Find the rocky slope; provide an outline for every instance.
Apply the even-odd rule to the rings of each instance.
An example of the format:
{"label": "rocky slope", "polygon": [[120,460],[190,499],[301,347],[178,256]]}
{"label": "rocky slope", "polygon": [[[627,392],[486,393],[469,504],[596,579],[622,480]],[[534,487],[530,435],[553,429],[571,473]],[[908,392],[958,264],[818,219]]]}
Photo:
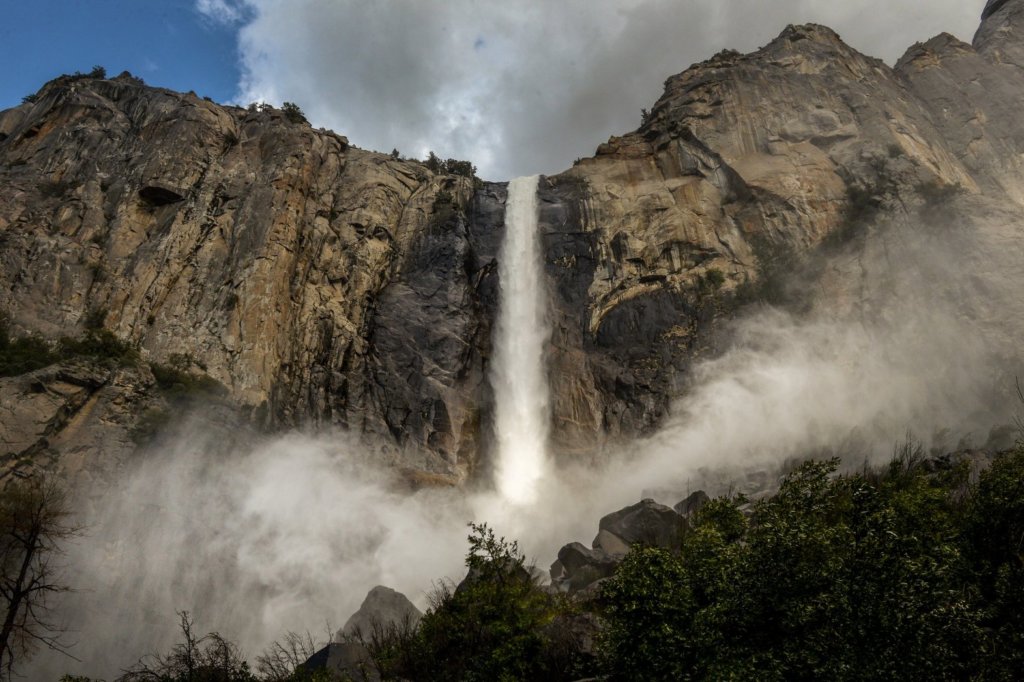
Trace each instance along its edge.
{"label": "rocky slope", "polygon": [[[18,332],[55,337],[80,333],[89,318],[136,345],[146,363],[173,363],[221,382],[246,422],[265,428],[333,424],[367,434],[387,458],[422,480],[462,481],[486,461],[491,398],[486,373],[496,301],[496,259],[503,229],[504,185],[431,172],[421,164],[359,149],[340,136],[288,118],[283,112],[221,106],[194,96],[148,87],[124,73],[113,80],[63,76],[45,85],[32,101],[0,114],[0,304]],[[894,68],[856,52],[824,26],[793,26],[749,56],[727,51],[672,78],[640,129],[599,146],[596,155],[541,183],[541,221],[555,325],[550,363],[555,446],[561,457],[579,456],[654,428],[686,386],[688,365],[708,347],[715,322],[765,277],[774,254],[805,254],[886,221],[917,216],[939,197],[971,221],[997,217],[1009,268],[1018,250],[1024,129],[1015,114],[1024,98],[1024,0],[990,0],[973,46],[944,35],[910,49]],[[106,373],[65,363],[32,376],[0,379],[0,440],[8,468],[43,452],[64,463],[105,449],[125,456],[134,448],[128,436],[146,409],[167,407],[146,365]],[[821,285],[838,305],[867,277],[853,256]],[[865,240],[861,256],[886,242]]]}

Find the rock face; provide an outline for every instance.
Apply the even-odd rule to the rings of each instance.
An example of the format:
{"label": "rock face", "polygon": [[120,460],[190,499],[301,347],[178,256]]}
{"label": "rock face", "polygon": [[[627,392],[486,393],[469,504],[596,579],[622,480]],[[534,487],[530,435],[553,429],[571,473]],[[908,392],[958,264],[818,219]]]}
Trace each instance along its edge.
{"label": "rock face", "polygon": [[[15,328],[54,337],[77,333],[91,314],[122,338],[137,344],[145,359],[165,363],[173,354],[191,354],[261,425],[336,424],[379,437],[406,465],[461,481],[481,448],[481,425],[488,394],[482,366],[489,351],[489,325],[493,315],[493,262],[501,221],[486,215],[471,225],[473,187],[469,179],[433,174],[422,165],[352,148],[343,137],[289,121],[279,112],[222,107],[196,97],[147,87],[125,74],[113,80],[61,77],[43,87],[34,102],[0,113],[0,308],[10,314]],[[443,189],[468,212],[434,200]],[[500,201],[501,187],[488,191]]]}
{"label": "rock face", "polygon": [[[86,479],[89,483],[108,484],[116,480],[117,464],[135,449],[131,431],[139,415],[156,402],[150,394],[153,378],[145,372],[98,367],[88,363],[61,363],[22,376],[0,378],[0,460],[0,486],[8,472],[21,477],[32,475],[36,470],[55,468],[72,477]],[[103,485],[83,486],[100,495]]]}
{"label": "rock face", "polygon": [[422,613],[414,606],[404,594],[384,586],[376,586],[369,592],[358,610],[346,622],[337,635],[337,641],[344,641],[346,637],[357,636],[368,638],[373,634],[376,628],[415,626],[422,617]]}
{"label": "rock face", "polygon": [[[487,380],[505,197],[504,185],[430,172],[423,164],[358,149],[341,136],[287,120],[281,111],[223,107],[195,96],[151,88],[124,73],[113,80],[63,76],[45,85],[31,103],[0,113],[0,304],[17,330],[52,337],[77,334],[89,317],[138,346],[144,360],[161,363],[186,352],[201,361],[204,372],[224,385],[246,419],[268,429],[307,424],[344,426],[382,444],[381,456],[427,481],[461,482],[487,462],[492,396]],[[1017,114],[1024,102],[1024,0],[990,0],[972,45],[944,35],[911,48],[894,68],[858,53],[821,25],[793,26],[754,54],[722,53],[671,78],[640,129],[608,141],[564,173],[541,179],[540,221],[554,327],[550,361],[554,450],[561,459],[581,456],[655,428],[685,388],[691,362],[710,350],[714,322],[729,311],[731,295],[763,278],[771,253],[807,253],[848,232],[852,221],[879,222],[862,204],[881,208],[887,216],[912,214],[928,201],[919,188],[957,189],[950,212],[999,218],[1001,244],[1020,244],[1024,126]],[[0,387],[7,464],[47,449],[54,440],[94,398],[93,379],[70,381],[54,371],[47,389],[34,393],[30,378],[4,379]],[[147,387],[104,379],[100,393],[119,406],[146,400]],[[840,306],[866,277],[856,265],[822,285]],[[868,239],[860,261],[886,250]],[[85,426],[74,437],[90,442]]]}

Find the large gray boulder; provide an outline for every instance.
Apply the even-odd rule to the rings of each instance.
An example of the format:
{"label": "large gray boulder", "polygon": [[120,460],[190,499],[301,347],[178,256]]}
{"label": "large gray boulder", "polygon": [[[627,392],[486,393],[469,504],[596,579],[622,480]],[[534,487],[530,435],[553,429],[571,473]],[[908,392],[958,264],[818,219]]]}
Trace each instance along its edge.
{"label": "large gray boulder", "polygon": [[702,490],[698,490],[688,496],[673,507],[676,512],[685,518],[689,519],[701,509],[711,498]]}
{"label": "large gray boulder", "polygon": [[341,642],[360,635],[368,636],[377,628],[416,626],[423,615],[405,595],[385,586],[376,586],[369,592],[358,610],[352,614],[337,634],[336,639]]}
{"label": "large gray boulder", "polygon": [[551,571],[552,581],[566,591],[576,592],[595,582],[613,575],[623,555],[613,555],[599,549],[590,549],[577,542],[564,545],[558,553],[558,559],[552,566]]}
{"label": "large gray boulder", "polygon": [[[601,531],[605,531],[618,538],[628,545],[639,543],[670,549],[678,549],[681,545],[682,536],[687,526],[686,520],[674,510],[651,499],[645,499],[640,502],[607,515],[601,519],[599,526]],[[602,546],[607,542],[602,539]]]}

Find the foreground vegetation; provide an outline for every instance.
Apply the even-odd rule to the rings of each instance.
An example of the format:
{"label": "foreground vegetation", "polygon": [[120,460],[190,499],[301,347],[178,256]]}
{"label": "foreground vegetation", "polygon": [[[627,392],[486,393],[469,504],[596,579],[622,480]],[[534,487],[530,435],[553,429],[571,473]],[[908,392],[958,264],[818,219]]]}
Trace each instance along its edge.
{"label": "foreground vegetation", "polygon": [[908,445],[885,471],[834,477],[837,461],[807,463],[787,478],[778,494],[759,504],[750,519],[737,510],[737,499],[717,499],[700,510],[679,554],[648,547],[633,550],[603,592],[604,633],[602,655],[614,679],[757,679],[762,680],[1015,679],[1024,666],[1024,611],[1024,450],[1004,454],[972,486],[967,462],[929,461]]}
{"label": "foreground vegetation", "polygon": [[[906,445],[885,469],[838,475],[838,460],[808,462],[787,476],[777,494],[750,507],[742,496],[713,499],[694,515],[677,552],[654,546],[634,546],[611,579],[572,597],[544,587],[534,579],[517,544],[495,536],[487,526],[473,526],[467,558],[468,576],[460,585],[442,584],[434,592],[430,609],[419,624],[393,624],[353,638],[369,653],[362,673],[353,670],[354,679],[410,680],[572,680],[590,676],[613,680],[870,680],[1017,679],[1024,668],[1024,446],[998,456],[980,475],[967,459],[927,459],[914,445]],[[266,653],[253,673],[230,644],[216,636],[196,641],[212,646],[207,662],[189,672],[180,667],[135,671],[123,680],[340,680],[334,672],[305,670],[294,653],[267,667]],[[155,661],[181,661],[173,655]]]}

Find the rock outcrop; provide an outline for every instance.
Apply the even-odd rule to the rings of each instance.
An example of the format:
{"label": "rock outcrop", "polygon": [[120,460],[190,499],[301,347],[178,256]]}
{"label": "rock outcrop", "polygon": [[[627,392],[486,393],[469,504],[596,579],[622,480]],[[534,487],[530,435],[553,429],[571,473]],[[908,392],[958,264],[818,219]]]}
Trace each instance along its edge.
{"label": "rock outcrop", "polygon": [[[126,74],[112,80],[62,76],[43,87],[34,102],[0,113],[0,308],[10,314],[15,329],[54,337],[79,333],[89,315],[139,348],[145,360],[165,363],[175,354],[198,358],[207,374],[227,387],[233,399],[263,426],[337,424],[378,437],[403,464],[458,480],[464,479],[481,447],[481,414],[488,392],[483,371],[493,310],[493,259],[500,234],[481,234],[452,203],[470,207],[474,187],[468,178],[433,174],[422,165],[356,149],[340,136],[290,121],[278,111],[223,107],[189,95],[147,87]],[[443,189],[450,202],[436,200]]]}
{"label": "rock outcrop", "polygon": [[[505,197],[505,185],[432,172],[423,164],[359,149],[339,135],[290,120],[279,110],[221,106],[189,94],[151,88],[125,73],[115,78],[61,77],[45,85],[31,102],[0,113],[0,305],[17,331],[52,337],[77,334],[91,318],[138,347],[144,362],[162,363],[189,354],[207,376],[223,384],[246,421],[270,429],[303,424],[343,426],[380,445],[381,456],[423,482],[460,483],[486,462],[492,398],[487,378]],[[1016,113],[1024,102],[1024,0],[990,0],[972,45],[944,35],[910,49],[894,68],[854,51],[827,27],[794,25],[753,54],[724,52],[671,78],[640,129],[600,144],[595,155],[540,183],[541,226],[554,325],[550,363],[554,449],[560,458],[581,457],[656,428],[686,386],[691,362],[712,350],[715,321],[735,307],[742,292],[765,278],[772,253],[806,254],[887,219],[915,214],[936,192],[969,222],[987,215],[1004,227],[992,243],[1019,244],[1024,127]],[[0,382],[6,467],[46,450],[52,458],[95,456],[86,415],[107,404],[118,407],[117,452],[151,394],[144,383],[57,368]],[[820,285],[841,308],[867,278],[859,263],[886,249],[876,241]],[[999,265],[1000,247],[970,257]]]}
{"label": "rock outcrop", "polygon": [[377,631],[386,631],[391,627],[404,628],[416,627],[423,615],[405,595],[385,586],[376,586],[370,590],[359,609],[351,615],[336,636],[336,641],[343,642],[352,637],[370,639]]}
{"label": "rock outcrop", "polygon": [[683,513],[661,504],[652,499],[644,499],[639,502],[606,515],[599,521],[599,532],[592,543],[592,548],[588,548],[578,542],[572,542],[562,547],[549,571],[552,582],[558,589],[574,593],[588,589],[614,574],[615,570],[633,545],[649,546],[672,550],[679,550],[688,525]]}

